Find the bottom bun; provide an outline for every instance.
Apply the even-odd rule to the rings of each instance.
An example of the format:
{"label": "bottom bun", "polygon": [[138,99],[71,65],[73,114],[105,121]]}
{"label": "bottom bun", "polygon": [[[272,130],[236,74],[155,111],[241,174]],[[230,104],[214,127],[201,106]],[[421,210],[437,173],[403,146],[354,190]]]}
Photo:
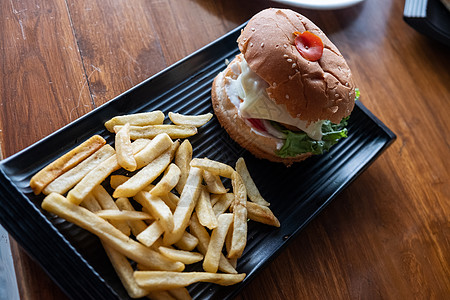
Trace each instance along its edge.
{"label": "bottom bun", "polygon": [[284,158],[277,155],[277,151],[284,141],[276,138],[267,136],[257,133],[239,116],[237,108],[230,100],[226,92],[225,85],[227,76],[237,76],[232,72],[230,65],[234,62],[231,62],[228,67],[215,78],[212,87],[212,102],[215,113],[221,125],[227,132],[231,138],[258,158],[265,159],[275,162],[281,162],[288,166],[295,162],[304,160],[312,155],[311,153],[301,154],[297,156]]}

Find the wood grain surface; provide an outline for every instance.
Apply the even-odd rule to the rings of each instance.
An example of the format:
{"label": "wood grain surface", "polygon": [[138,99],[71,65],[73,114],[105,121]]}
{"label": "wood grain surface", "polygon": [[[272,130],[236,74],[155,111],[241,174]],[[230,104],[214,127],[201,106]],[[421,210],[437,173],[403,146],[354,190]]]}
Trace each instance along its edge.
{"label": "wood grain surface", "polygon": [[[322,28],[346,58],[362,95],[361,101],[397,135],[397,140],[378,160],[340,195],[266,268],[244,289],[237,299],[447,299],[450,294],[450,182],[449,178],[450,80],[450,49],[416,32],[402,20],[404,1],[384,0],[367,0],[356,7],[335,11],[317,11],[296,9]],[[209,43],[244,22],[261,9],[278,5],[269,1],[207,0],[0,0],[0,55],[1,59],[0,98],[0,148],[5,158],[21,150],[111,99],[147,78]],[[42,270],[15,242],[12,247],[21,298],[50,300],[67,298]]]}

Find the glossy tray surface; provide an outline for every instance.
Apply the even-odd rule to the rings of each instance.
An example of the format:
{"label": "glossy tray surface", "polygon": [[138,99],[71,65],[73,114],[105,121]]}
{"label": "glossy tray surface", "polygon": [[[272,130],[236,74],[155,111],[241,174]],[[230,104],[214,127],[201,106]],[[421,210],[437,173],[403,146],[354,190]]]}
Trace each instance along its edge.
{"label": "glossy tray surface", "polygon": [[[34,196],[28,184],[31,176],[47,164],[94,134],[100,134],[112,145],[114,137],[103,128],[103,123],[115,115],[156,110],[179,112],[186,114],[200,114],[212,111],[210,96],[212,80],[238,52],[236,40],[240,32],[240,27],[206,47],[140,84],[95,110],[24,150],[0,162],[0,222],[17,242],[35,259],[61,288],[73,299],[129,299],[96,237],[74,225],[41,210],[40,206],[43,196]],[[329,153],[311,158],[287,168],[282,165],[256,159],[231,140],[215,118],[199,130],[198,134],[190,139],[194,149],[194,157],[207,157],[234,165],[239,156],[243,156],[252,175],[262,194],[271,204],[271,208],[282,224],[279,229],[249,221],[248,243],[242,258],[238,262],[238,271],[248,273],[242,284],[226,287],[208,284],[197,284],[189,287],[192,297],[200,299],[231,299],[268,263],[287,245],[289,241],[337,195],[376,159],[395,140],[395,135],[359,102],[349,121],[349,137],[336,144]]]}

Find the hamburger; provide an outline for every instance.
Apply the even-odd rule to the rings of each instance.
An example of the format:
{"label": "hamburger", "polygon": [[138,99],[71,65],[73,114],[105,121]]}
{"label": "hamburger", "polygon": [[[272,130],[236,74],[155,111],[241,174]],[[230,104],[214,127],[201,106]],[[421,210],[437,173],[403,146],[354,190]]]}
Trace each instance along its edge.
{"label": "hamburger", "polygon": [[214,80],[212,88],[212,102],[215,113],[221,125],[234,140],[257,157],[288,165],[327,151],[342,138],[347,137],[347,120],[354,106],[356,93],[351,72],[344,58],[336,47],[316,25],[305,17],[291,10],[270,8],[262,11],[251,18],[241,33],[237,41],[240,52]]}

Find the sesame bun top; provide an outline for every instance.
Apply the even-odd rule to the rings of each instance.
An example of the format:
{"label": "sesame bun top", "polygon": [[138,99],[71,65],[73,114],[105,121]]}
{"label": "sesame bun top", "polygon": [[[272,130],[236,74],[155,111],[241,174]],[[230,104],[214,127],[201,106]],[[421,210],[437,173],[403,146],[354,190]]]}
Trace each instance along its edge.
{"label": "sesame bun top", "polygon": [[[293,117],[312,122],[320,120],[329,120],[335,123],[339,123],[343,117],[349,116],[354,107],[355,89],[351,72],[344,58],[336,47],[316,25],[305,17],[289,9],[277,9],[272,8],[261,11],[250,20],[238,39],[239,48],[250,68],[254,72],[269,84],[267,90],[268,96],[278,104],[284,104],[289,112]],[[302,33],[308,31],[320,38],[323,44],[323,55],[316,61],[311,61],[303,57],[297,49],[295,43],[296,32]]]}

